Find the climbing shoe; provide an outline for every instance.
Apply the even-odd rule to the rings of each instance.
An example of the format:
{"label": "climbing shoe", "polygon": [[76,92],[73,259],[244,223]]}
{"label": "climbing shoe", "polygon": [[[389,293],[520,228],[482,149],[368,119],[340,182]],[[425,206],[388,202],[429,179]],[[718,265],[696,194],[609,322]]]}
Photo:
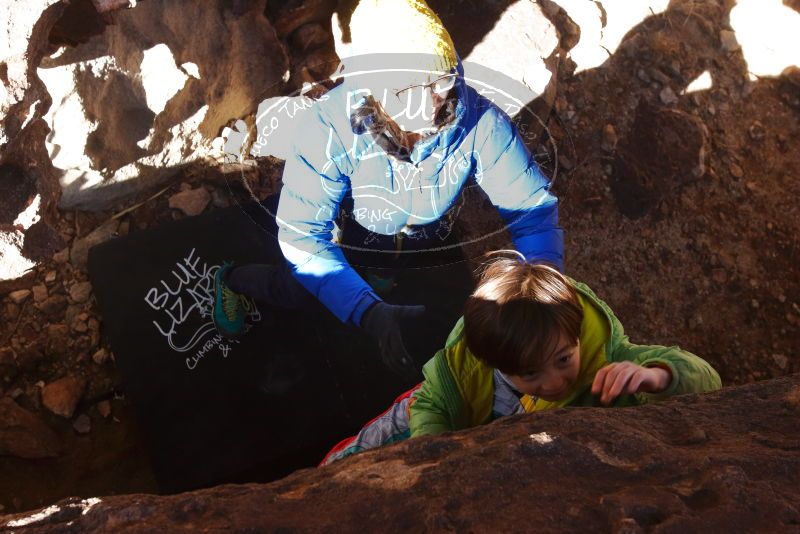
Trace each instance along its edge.
{"label": "climbing shoe", "polygon": [[212,314],[214,324],[218,332],[223,336],[230,339],[235,339],[241,337],[245,330],[245,321],[246,311],[242,302],[243,297],[231,290],[223,281],[228,271],[234,267],[230,263],[225,263],[217,270],[214,280],[214,302]]}

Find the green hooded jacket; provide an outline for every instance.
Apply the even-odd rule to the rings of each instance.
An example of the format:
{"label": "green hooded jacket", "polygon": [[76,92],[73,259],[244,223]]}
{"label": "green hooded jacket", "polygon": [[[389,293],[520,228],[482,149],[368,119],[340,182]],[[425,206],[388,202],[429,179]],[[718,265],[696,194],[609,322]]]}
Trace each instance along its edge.
{"label": "green hooded jacket", "polygon": [[[530,412],[562,406],[600,406],[599,398],[591,394],[591,383],[598,368],[613,362],[630,361],[643,366],[661,366],[670,370],[673,379],[667,389],[657,394],[643,393],[618,398],[614,405],[619,406],[657,401],[675,395],[711,391],[721,388],[721,381],[717,372],[704,360],[677,347],[637,345],[630,342],[621,324],[606,303],[599,299],[588,286],[570,279],[577,291],[584,313],[580,336],[582,368],[574,389],[563,402],[549,403],[524,395],[521,401],[526,411]],[[410,436],[430,435],[477,426],[491,421],[494,396],[494,370],[471,354],[466,345],[462,317],[449,335],[445,345],[423,368],[424,379],[410,407]],[[591,354],[584,354],[584,349],[594,345],[595,349]]]}

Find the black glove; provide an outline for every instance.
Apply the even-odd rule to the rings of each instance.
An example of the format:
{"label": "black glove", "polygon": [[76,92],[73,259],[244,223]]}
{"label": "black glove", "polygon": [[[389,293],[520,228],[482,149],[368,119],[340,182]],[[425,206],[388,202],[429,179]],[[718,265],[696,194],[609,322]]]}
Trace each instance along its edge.
{"label": "black glove", "polygon": [[362,328],[376,340],[379,346],[384,364],[390,369],[400,375],[411,380],[418,380],[418,370],[408,353],[403,343],[400,326],[400,320],[414,319],[421,317],[425,311],[425,307],[421,305],[410,306],[396,305],[391,305],[384,302],[378,302],[366,310],[361,322]]}

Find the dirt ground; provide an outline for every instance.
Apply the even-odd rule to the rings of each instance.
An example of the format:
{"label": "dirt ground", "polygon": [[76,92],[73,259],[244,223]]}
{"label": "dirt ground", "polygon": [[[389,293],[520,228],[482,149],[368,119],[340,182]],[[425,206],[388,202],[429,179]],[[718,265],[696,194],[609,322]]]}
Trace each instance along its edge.
{"label": "dirt ground", "polygon": [[[543,168],[552,175],[557,168],[554,190],[561,202],[560,217],[565,230],[566,272],[591,286],[616,312],[634,343],[676,344],[705,358],[718,369],[726,385],[742,384],[800,372],[800,280],[795,264],[798,256],[800,173],[800,90],[797,73],[748,82],[741,52],[722,50],[717,37],[731,4],[709,2],[706,8],[688,14],[683,2],[675,2],[666,13],[651,17],[630,32],[620,48],[602,67],[572,74],[566,59],[561,66],[554,109],[547,124],[551,137],[532,149],[550,154],[541,158]],[[64,497],[156,491],[129,404],[119,393],[112,353],[102,338],[102,322],[92,298],[78,303],[70,291],[88,276],[66,250],[46,262],[13,289],[46,287],[46,297],[37,301],[36,290],[17,305],[7,293],[0,304],[0,396],[9,395],[21,406],[36,413],[58,433],[63,451],[57,458],[36,461],[0,456],[0,513],[36,508]],[[112,233],[123,234],[153,227],[184,215],[168,206],[168,199],[184,185],[207,188],[213,197],[206,210],[231,204],[225,181],[203,172],[176,177],[174,185],[153,199],[114,220]],[[55,415],[42,407],[42,387],[64,376],[80,376],[88,383],[74,416],[87,415],[91,426]],[[61,212],[59,232],[72,246],[125,208],[111,212],[97,213]],[[711,71],[713,87],[695,93],[680,94],[704,70]],[[558,166],[554,162],[553,142],[559,149]],[[264,164],[272,177],[276,172],[273,164]]]}
{"label": "dirt ground", "polygon": [[[550,122],[573,168],[555,184],[561,201],[561,217],[566,230],[567,271],[596,288],[618,314],[634,342],[676,344],[708,359],[719,371],[725,384],[739,384],[799,372],[797,331],[800,318],[800,278],[796,267],[800,218],[796,202],[800,188],[800,153],[792,149],[800,140],[800,90],[796,75],[748,82],[744,63],[739,53],[724,53],[708,27],[722,28],[725,8],[708,8],[701,19],[677,8],[643,22],[604,67],[566,78],[559,86],[559,101],[576,112],[571,122],[559,111]],[[672,110],[684,113],[684,121],[659,121],[644,131],[632,127],[641,100],[661,106],[661,92],[666,84],[677,93],[704,70],[712,71],[713,88],[679,97]],[[693,176],[691,167],[649,176],[640,169],[630,172],[630,160],[662,171],[663,162],[697,157],[687,140],[699,130],[706,139],[704,173]],[[613,190],[619,182],[619,189],[640,187],[654,198],[646,212],[631,219],[624,191]],[[605,125],[612,125],[621,138],[615,154],[603,148]],[[640,80],[639,69],[668,71],[667,84]]]}

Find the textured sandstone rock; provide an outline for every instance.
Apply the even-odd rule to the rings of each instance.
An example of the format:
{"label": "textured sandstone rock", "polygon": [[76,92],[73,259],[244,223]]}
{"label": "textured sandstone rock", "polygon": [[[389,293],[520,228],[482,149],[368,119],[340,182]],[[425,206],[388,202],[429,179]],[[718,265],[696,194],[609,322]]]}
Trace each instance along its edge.
{"label": "textured sandstone rock", "polygon": [[3,64],[4,75],[0,78],[3,90],[0,96],[0,151],[5,152],[12,148],[6,145],[29,125],[29,121],[42,117],[42,108],[47,102],[47,93],[42,84],[32,75],[47,43],[47,32],[59,17],[63,8],[59,0],[39,0],[28,2],[3,2],[0,6],[0,19],[6,21],[4,31],[0,37],[0,60]]}
{"label": "textured sandstone rock", "polygon": [[20,304],[26,300],[31,294],[31,291],[27,289],[22,289],[10,293],[9,296],[14,304]]}
{"label": "textured sandstone rock", "polygon": [[217,0],[194,10],[180,2],[150,0],[137,4],[135,8],[114,12],[114,24],[106,27],[104,32],[73,48],[64,48],[44,59],[37,71],[54,100],[46,118],[52,130],[47,145],[64,191],[60,204],[64,208],[105,209],[131,194],[149,188],[175,174],[176,169],[191,163],[214,164],[221,155],[212,143],[229,121],[253,113],[260,100],[280,93],[289,61],[268,19],[263,15],[266,0],[233,3]]}
{"label": "textured sandstone rock", "polygon": [[304,470],[271,484],[228,485],[171,496],[128,495],[82,500],[69,498],[48,508],[0,518],[0,528],[14,528],[18,534],[61,532],[194,532],[198,529],[243,532],[290,530],[361,532],[365,530],[490,531],[529,530],[539,532],[592,531],[636,532],[745,531],[790,531],[800,524],[800,430],[800,374],[787,378],[729,389],[703,396],[684,396],[665,403],[625,409],[577,408],[507,418],[484,427],[438,437],[416,439],[355,456],[326,468]]}

